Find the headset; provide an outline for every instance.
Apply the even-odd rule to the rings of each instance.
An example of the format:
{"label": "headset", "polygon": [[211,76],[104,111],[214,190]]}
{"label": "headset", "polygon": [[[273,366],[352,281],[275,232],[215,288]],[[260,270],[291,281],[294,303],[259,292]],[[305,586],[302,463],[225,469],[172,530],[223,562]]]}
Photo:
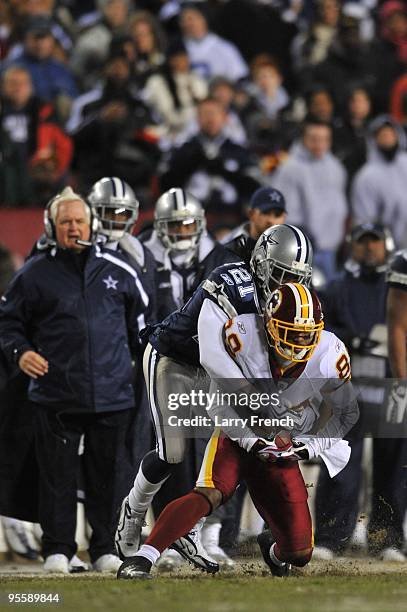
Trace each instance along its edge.
{"label": "headset", "polygon": [[[45,234],[50,243],[56,244],[56,230],[54,222],[51,215],[51,207],[56,200],[61,199],[61,201],[69,201],[69,197],[72,193],[72,200],[80,199],[82,201],[89,212],[90,222],[90,237],[89,241],[77,240],[78,244],[85,246],[91,246],[94,242],[99,229],[99,225],[100,223],[95,209],[83,198],[77,194],[74,193],[70,188],[66,188],[59,194],[53,197],[47,204],[44,210],[43,219]],[[68,189],[70,189],[71,193],[66,193],[64,198],[64,192]]]}

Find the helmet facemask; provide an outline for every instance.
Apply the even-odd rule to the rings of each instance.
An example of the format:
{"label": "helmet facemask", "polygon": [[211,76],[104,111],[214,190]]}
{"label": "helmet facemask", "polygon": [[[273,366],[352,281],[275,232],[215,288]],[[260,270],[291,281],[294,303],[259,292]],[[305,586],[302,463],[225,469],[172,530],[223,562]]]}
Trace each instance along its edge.
{"label": "helmet facemask", "polygon": [[154,224],[157,234],[165,247],[174,254],[179,254],[191,252],[195,254],[199,246],[199,241],[205,226],[205,220],[200,217],[195,217],[182,215],[177,219],[174,214],[171,219],[156,219]]}
{"label": "helmet facemask", "polygon": [[256,279],[262,292],[264,300],[267,300],[271,294],[278,286],[288,282],[294,282],[302,284],[308,287],[311,285],[312,275],[312,267],[308,264],[300,264],[294,261],[291,267],[278,262],[274,260],[255,258],[252,263],[252,267]]}
{"label": "helmet facemask", "polygon": [[97,213],[100,220],[100,229],[101,233],[107,236],[111,240],[118,241],[122,239],[125,233],[131,233],[132,229],[138,218],[138,207],[129,207],[128,203],[122,205],[118,204],[107,203],[97,205]]}
{"label": "helmet facemask", "polygon": [[313,319],[309,319],[304,322],[291,324],[287,322],[276,319],[270,319],[266,324],[267,330],[273,341],[273,346],[278,354],[285,359],[294,362],[305,362],[309,360],[320,340],[321,333],[324,327],[323,321],[316,323]]}
{"label": "helmet facemask", "polygon": [[269,343],[284,360],[294,362],[305,362],[310,359],[321,338],[321,333],[324,327],[323,316],[319,300],[315,292],[297,283],[288,283],[280,286],[277,290],[273,291],[267,301],[264,314],[264,320]]}

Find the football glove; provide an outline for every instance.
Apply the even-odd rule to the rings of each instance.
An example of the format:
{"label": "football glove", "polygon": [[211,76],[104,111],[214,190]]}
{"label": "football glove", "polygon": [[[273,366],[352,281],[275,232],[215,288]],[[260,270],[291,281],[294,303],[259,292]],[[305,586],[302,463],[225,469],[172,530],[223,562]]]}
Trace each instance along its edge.
{"label": "football glove", "polygon": [[406,417],[407,409],[407,387],[403,384],[399,384],[398,382],[394,382],[390,394],[388,401],[386,413],[386,420],[388,423],[401,424]]}
{"label": "football glove", "polygon": [[254,445],[251,450],[262,462],[274,462],[280,459],[294,461],[309,459],[309,453],[304,444],[290,439],[284,439],[280,436],[276,436],[271,442],[262,438],[259,438]]}

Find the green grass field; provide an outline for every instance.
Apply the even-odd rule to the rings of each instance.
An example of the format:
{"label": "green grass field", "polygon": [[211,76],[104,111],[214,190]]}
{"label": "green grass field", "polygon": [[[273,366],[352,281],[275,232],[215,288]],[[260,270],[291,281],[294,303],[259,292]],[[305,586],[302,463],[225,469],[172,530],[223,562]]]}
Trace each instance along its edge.
{"label": "green grass field", "polygon": [[[61,579],[41,575],[5,574],[0,575],[0,610],[25,609],[41,609],[80,612],[89,610],[135,612],[242,612],[250,611],[285,612],[407,612],[407,568],[398,564],[385,565],[365,560],[349,560],[342,563],[313,563],[306,569],[287,579],[277,579],[270,576],[257,561],[240,564],[238,570],[213,577],[204,575],[188,569],[179,571],[173,575],[161,574],[149,581],[117,581],[113,576],[106,577],[93,574],[71,576]],[[60,604],[8,604],[7,593],[30,593],[58,593],[62,600]]]}

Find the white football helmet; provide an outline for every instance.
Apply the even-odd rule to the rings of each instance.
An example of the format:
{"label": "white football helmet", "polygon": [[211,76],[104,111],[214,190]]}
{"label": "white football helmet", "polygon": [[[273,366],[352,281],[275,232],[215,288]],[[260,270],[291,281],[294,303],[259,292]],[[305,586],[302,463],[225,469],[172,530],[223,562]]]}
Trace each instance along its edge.
{"label": "white football helmet", "polygon": [[106,236],[111,240],[116,241],[121,240],[126,232],[131,233],[133,227],[138,218],[139,210],[139,203],[132,188],[120,178],[114,177],[104,177],[94,184],[87,198],[89,202],[96,211],[100,222],[100,232]]}
{"label": "white football helmet", "polygon": [[277,286],[287,282],[295,282],[309,286],[311,282],[312,273],[313,250],[310,240],[299,228],[286,224],[281,224],[270,227],[262,233],[254,247],[250,263],[252,272],[262,292],[264,299],[267,299],[270,294]]}
{"label": "white football helmet", "polygon": [[[197,251],[200,238],[206,227],[205,213],[202,204],[193,196],[180,188],[172,188],[163,194],[157,201],[155,209],[155,214],[154,227],[158,235],[164,246],[172,252],[179,253],[190,251]],[[188,231],[188,226],[194,225],[192,231]]]}

